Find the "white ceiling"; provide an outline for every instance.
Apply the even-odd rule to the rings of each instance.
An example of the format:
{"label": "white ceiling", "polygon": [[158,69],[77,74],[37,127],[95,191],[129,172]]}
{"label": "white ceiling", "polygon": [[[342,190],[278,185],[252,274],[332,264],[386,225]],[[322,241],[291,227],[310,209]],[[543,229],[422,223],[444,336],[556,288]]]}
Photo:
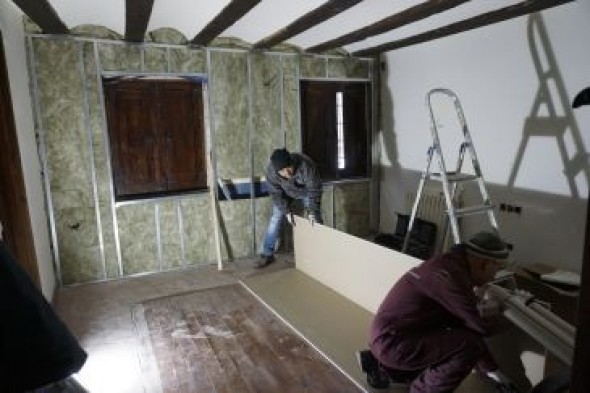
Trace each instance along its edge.
{"label": "white ceiling", "polygon": [[[286,41],[303,48],[307,48],[337,37],[363,27],[427,0],[364,0],[355,6],[316,26]],[[254,43],[276,32],[301,16],[323,4],[326,0],[262,0],[257,6],[219,36],[239,38],[247,42]],[[147,31],[165,27],[174,28],[183,34],[189,40],[196,36],[231,0],[155,0]],[[86,24],[92,24],[104,26],[122,35],[125,31],[125,0],[49,0],[58,15],[68,28]],[[517,3],[519,0],[473,0],[445,12],[398,29],[355,43],[348,45],[343,48],[352,52],[410,36],[489,11]]]}

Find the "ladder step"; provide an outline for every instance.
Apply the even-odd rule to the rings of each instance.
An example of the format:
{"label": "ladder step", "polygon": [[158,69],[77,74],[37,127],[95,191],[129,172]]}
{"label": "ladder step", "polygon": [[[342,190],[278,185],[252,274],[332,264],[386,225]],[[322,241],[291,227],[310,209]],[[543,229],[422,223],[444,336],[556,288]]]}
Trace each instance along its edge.
{"label": "ladder step", "polygon": [[[447,172],[446,175],[448,181],[451,182],[461,182],[477,180],[480,177],[476,176],[478,175],[453,172]],[[430,178],[436,180],[442,180],[442,176],[441,173],[437,172],[432,172],[434,173],[430,173]]]}
{"label": "ladder step", "polygon": [[484,205],[480,205],[468,207],[457,209],[455,210],[455,214],[457,217],[475,214],[485,213],[491,210],[493,210],[494,206],[485,204]]}

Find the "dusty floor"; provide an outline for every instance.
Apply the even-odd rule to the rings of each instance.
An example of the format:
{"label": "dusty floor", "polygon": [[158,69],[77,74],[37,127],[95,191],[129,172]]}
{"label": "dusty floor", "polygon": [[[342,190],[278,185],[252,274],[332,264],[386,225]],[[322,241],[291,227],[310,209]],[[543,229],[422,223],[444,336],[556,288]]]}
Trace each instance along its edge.
{"label": "dusty floor", "polygon": [[252,268],[254,260],[245,260],[229,263],[224,271],[218,271],[216,266],[187,269],[99,283],[63,288],[56,293],[54,304],[59,315],[69,327],[89,354],[89,359],[76,378],[86,389],[93,393],[145,393],[154,391],[153,381],[157,380],[158,375],[146,375],[146,371],[139,355],[141,348],[132,313],[133,307],[144,301],[178,293],[235,283],[246,276],[268,272],[293,266],[292,258],[288,256],[280,256],[274,264],[262,270]]}

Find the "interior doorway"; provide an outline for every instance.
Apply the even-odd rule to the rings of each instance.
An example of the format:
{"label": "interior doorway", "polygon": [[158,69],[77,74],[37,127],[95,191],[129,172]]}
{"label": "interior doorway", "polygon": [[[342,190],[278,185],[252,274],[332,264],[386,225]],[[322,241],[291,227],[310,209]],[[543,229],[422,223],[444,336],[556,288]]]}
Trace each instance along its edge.
{"label": "interior doorway", "polygon": [[0,159],[0,219],[4,226],[3,238],[9,250],[38,286],[40,285],[39,272],[35,252],[23,174],[22,169],[11,96],[10,97],[9,81],[2,34],[0,31],[0,144],[1,148]]}

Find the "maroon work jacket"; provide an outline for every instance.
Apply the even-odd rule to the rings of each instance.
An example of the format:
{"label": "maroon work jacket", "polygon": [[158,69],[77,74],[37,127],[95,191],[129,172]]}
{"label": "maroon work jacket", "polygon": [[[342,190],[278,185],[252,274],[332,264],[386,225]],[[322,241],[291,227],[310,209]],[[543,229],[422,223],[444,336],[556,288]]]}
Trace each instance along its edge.
{"label": "maroon work jacket", "polygon": [[422,331],[434,330],[450,327],[465,327],[483,335],[487,335],[486,326],[477,309],[477,300],[473,290],[474,284],[471,279],[465,251],[461,246],[457,246],[450,252],[430,259],[405,274],[391,289],[380,306],[373,321],[370,332],[370,341],[372,345],[384,335],[393,334],[418,334]]}

